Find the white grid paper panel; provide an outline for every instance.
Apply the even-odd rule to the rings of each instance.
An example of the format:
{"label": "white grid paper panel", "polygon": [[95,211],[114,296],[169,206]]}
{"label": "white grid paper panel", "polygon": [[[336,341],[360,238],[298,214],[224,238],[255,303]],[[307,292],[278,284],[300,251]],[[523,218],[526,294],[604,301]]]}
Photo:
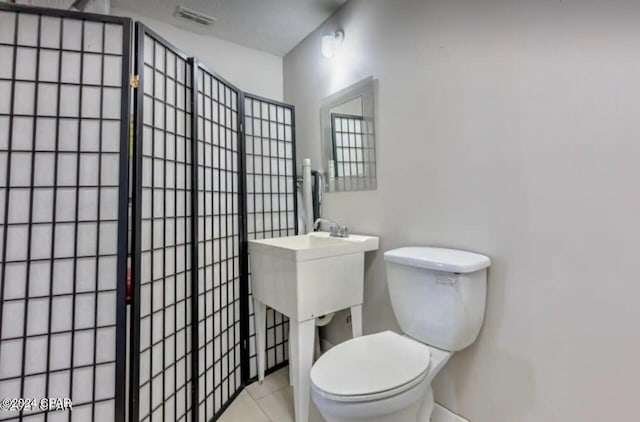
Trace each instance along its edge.
{"label": "white grid paper panel", "polygon": [[198,68],[198,75],[198,232],[198,271],[199,383],[199,420],[211,420],[241,387],[240,286],[240,236],[238,150],[238,92],[204,69]]}
{"label": "white grid paper panel", "polygon": [[335,169],[336,167],[337,177],[352,177],[375,178],[375,148],[373,144],[373,125],[371,121],[361,116],[338,115],[332,114],[332,129],[334,133]]}
{"label": "white grid paper panel", "polygon": [[[286,106],[247,96],[244,103],[245,116],[247,211],[247,230],[249,239],[259,239],[295,235],[296,231],[295,217],[294,142],[293,109]],[[266,317],[266,369],[272,368],[288,360],[288,318],[269,308]],[[249,301],[250,319],[249,323],[250,333],[250,375],[253,379],[257,374],[257,366],[253,301],[250,295]]]}
{"label": "white grid paper panel", "polygon": [[187,421],[191,420],[191,245],[191,64],[168,48],[161,42],[145,34],[144,45],[144,74],[141,79],[144,92],[143,115],[141,227],[140,334],[139,383],[139,420],[144,421]]}
{"label": "white grid paper panel", "polygon": [[[17,12],[0,11],[0,316],[0,397],[71,397],[75,410],[51,415],[48,420],[95,421],[113,421],[115,417],[116,363],[116,293],[121,95],[123,28],[121,24],[95,22]],[[46,415],[36,412],[24,412],[25,420],[44,420]],[[18,413],[2,411],[0,420],[20,419]]]}

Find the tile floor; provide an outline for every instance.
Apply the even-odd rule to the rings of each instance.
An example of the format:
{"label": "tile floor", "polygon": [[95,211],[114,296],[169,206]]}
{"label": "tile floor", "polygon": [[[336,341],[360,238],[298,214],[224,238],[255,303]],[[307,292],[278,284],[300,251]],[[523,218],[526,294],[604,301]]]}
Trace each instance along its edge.
{"label": "tile floor", "polygon": [[[245,388],[220,418],[218,422],[294,422],[293,393],[292,389],[289,385],[289,377],[288,366],[266,377],[262,385],[255,383]],[[324,422],[315,405],[311,399],[309,422]]]}

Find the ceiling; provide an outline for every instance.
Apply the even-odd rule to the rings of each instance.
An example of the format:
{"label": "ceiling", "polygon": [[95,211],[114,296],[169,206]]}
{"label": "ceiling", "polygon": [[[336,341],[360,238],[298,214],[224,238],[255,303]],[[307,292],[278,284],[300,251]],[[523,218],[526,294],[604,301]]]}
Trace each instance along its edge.
{"label": "ceiling", "polygon": [[[210,35],[258,50],[281,56],[286,54],[316,28],[347,0],[111,0],[112,7],[130,10],[139,14],[151,17],[200,34]],[[216,18],[216,22],[211,26],[205,26],[174,16],[178,4]]]}

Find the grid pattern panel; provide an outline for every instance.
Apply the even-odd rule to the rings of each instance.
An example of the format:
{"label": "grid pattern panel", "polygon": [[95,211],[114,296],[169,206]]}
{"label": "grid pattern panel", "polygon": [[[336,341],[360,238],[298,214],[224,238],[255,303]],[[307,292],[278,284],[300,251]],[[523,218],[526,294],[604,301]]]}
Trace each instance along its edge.
{"label": "grid pattern panel", "polygon": [[192,68],[190,62],[167,46],[163,41],[144,33],[141,53],[139,44],[138,55],[143,54],[144,69],[139,69],[143,94],[142,113],[143,118],[142,139],[137,143],[141,151],[141,197],[140,214],[139,296],[137,305],[139,309],[139,421],[191,420],[191,276],[191,219],[191,78]]}
{"label": "grid pattern panel", "polygon": [[[247,228],[248,239],[260,239],[293,235],[297,234],[296,210],[297,206],[295,174],[294,127],[294,116],[293,107],[246,94],[244,107],[245,115],[245,145]],[[288,360],[288,319],[272,309],[268,309],[266,316],[267,329],[266,334],[266,370],[279,366]],[[257,365],[253,301],[250,296],[249,300],[250,368],[250,378],[257,376]]]}
{"label": "grid pattern panel", "polygon": [[373,124],[362,116],[331,113],[331,119],[336,177],[362,177],[375,178],[375,172],[375,150],[373,139]]}
{"label": "grid pattern panel", "polygon": [[0,397],[71,397],[74,411],[44,414],[36,410],[22,413],[1,411],[0,420],[38,420],[111,421],[123,419],[124,352],[121,356],[117,347],[124,344],[124,299],[123,282],[126,260],[126,182],[126,126],[128,87],[123,87],[122,76],[128,74],[129,20],[109,19],[105,22],[88,20],[78,14],[0,7],[0,72]]}
{"label": "grid pattern panel", "polygon": [[210,420],[216,416],[242,386],[241,370],[240,252],[239,170],[238,155],[238,93],[236,89],[203,68],[199,68],[197,85],[198,143],[198,187],[198,275],[199,405],[200,421]]}

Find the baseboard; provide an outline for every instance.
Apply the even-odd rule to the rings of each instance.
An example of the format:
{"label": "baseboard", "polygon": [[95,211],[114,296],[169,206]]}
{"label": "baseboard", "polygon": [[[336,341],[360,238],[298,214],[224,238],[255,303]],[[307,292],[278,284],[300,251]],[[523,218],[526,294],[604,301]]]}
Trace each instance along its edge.
{"label": "baseboard", "polygon": [[433,412],[431,418],[431,422],[471,422],[466,419],[462,418],[461,416],[457,415],[446,408],[442,406],[437,403],[435,403]]}

